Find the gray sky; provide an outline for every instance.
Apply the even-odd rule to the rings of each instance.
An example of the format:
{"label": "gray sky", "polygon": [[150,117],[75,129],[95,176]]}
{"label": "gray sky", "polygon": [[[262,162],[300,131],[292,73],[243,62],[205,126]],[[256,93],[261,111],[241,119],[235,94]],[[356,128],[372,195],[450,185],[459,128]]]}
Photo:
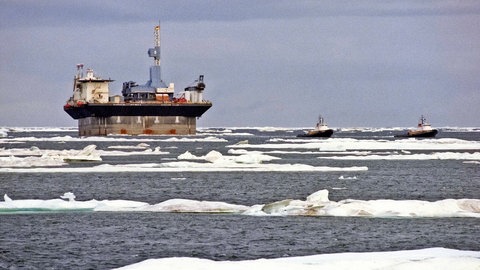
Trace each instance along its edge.
{"label": "gray sky", "polygon": [[160,19],[162,28],[162,77],[165,82],[174,82],[178,93],[201,74],[205,75],[206,88],[204,97],[215,104],[198,122],[199,127],[249,126],[307,127],[313,125],[321,113],[331,127],[370,127],[415,126],[420,115],[424,114],[433,126],[480,126],[480,1],[338,1],[243,0],[207,1],[183,0],[161,1],[102,1],[90,0],[74,1],[0,0],[0,126],[77,126],[76,122],[63,112],[63,105],[72,92],[72,82],[77,63],[83,63],[101,77],[112,78],[111,93],[120,94],[123,81],[147,82],[153,60],[147,56],[147,49],[153,46],[153,27]]}

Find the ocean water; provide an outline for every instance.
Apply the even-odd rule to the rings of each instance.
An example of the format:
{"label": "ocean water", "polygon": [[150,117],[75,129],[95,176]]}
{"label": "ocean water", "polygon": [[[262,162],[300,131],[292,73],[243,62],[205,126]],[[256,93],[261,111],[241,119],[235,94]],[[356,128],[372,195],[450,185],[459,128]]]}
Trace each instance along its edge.
{"label": "ocean water", "polygon": [[[185,137],[159,136],[119,136],[78,138],[73,128],[5,128],[0,141],[0,192],[7,195],[0,202],[0,269],[112,269],[154,258],[189,257],[228,261],[289,257],[346,252],[371,252],[419,249],[437,247],[480,252],[480,128],[443,128],[435,139],[394,139],[393,134],[401,133],[401,129],[340,129],[329,139],[295,138],[301,130],[285,128],[202,128],[198,135]],[[77,162],[64,162],[70,158]]]}

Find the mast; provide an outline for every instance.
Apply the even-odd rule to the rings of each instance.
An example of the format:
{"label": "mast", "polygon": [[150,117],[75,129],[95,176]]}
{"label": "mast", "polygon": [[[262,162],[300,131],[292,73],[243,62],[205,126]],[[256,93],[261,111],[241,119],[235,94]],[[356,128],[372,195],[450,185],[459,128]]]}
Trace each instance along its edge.
{"label": "mast", "polygon": [[425,119],[424,115],[421,115],[420,121],[420,125],[423,126],[426,124],[426,117]]}
{"label": "mast", "polygon": [[149,49],[148,48],[148,53],[149,57],[153,57],[154,59],[154,65],[150,67],[150,80],[151,81],[147,82],[147,86],[152,87],[156,89],[161,88],[167,88],[166,84],[162,81],[161,77],[160,56],[160,23],[154,27],[154,47]]}
{"label": "mast", "polygon": [[324,120],[322,116],[320,114],[319,116],[319,121],[318,121],[320,125],[324,125]]}
{"label": "mast", "polygon": [[156,56],[154,56],[154,63],[156,66],[160,66],[160,24],[156,26],[155,25],[154,34],[154,40],[155,50],[158,50],[158,57]]}

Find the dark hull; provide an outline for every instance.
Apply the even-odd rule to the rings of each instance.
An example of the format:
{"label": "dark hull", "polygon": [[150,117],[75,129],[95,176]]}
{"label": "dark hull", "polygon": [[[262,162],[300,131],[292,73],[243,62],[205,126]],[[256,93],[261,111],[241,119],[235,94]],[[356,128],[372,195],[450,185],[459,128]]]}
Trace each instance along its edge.
{"label": "dark hull", "polygon": [[156,103],[116,103],[100,104],[91,103],[79,107],[75,106],[69,107],[65,106],[64,109],[73,119],[80,119],[90,117],[101,117],[124,116],[174,116],[195,117],[199,117],[209,109],[213,105],[210,103],[199,103],[195,104],[183,103],[164,103],[160,104]]}
{"label": "dark hull", "polygon": [[298,134],[297,137],[322,137],[327,138],[332,136],[333,132],[332,128],[327,130],[319,131],[320,130],[310,131],[308,133],[302,134]]}
{"label": "dark hull", "polygon": [[430,138],[435,137],[438,132],[438,130],[434,129],[433,130],[425,131],[417,131],[410,133],[398,135],[393,136],[396,137],[401,137],[406,138],[404,137],[422,138]]}

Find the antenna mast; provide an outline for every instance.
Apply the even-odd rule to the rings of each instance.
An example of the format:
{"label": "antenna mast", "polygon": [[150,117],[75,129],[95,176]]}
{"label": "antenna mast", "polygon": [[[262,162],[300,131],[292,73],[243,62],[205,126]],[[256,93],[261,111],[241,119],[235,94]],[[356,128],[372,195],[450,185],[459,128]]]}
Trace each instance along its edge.
{"label": "antenna mast", "polygon": [[160,65],[160,24],[156,26],[155,27],[154,35],[155,39],[155,49],[159,48],[158,49],[158,57],[155,57],[154,60],[155,65]]}
{"label": "antenna mast", "polygon": [[156,66],[160,66],[160,24],[154,27],[154,46],[156,47],[148,49],[148,54],[149,56],[154,58],[154,65]]}

